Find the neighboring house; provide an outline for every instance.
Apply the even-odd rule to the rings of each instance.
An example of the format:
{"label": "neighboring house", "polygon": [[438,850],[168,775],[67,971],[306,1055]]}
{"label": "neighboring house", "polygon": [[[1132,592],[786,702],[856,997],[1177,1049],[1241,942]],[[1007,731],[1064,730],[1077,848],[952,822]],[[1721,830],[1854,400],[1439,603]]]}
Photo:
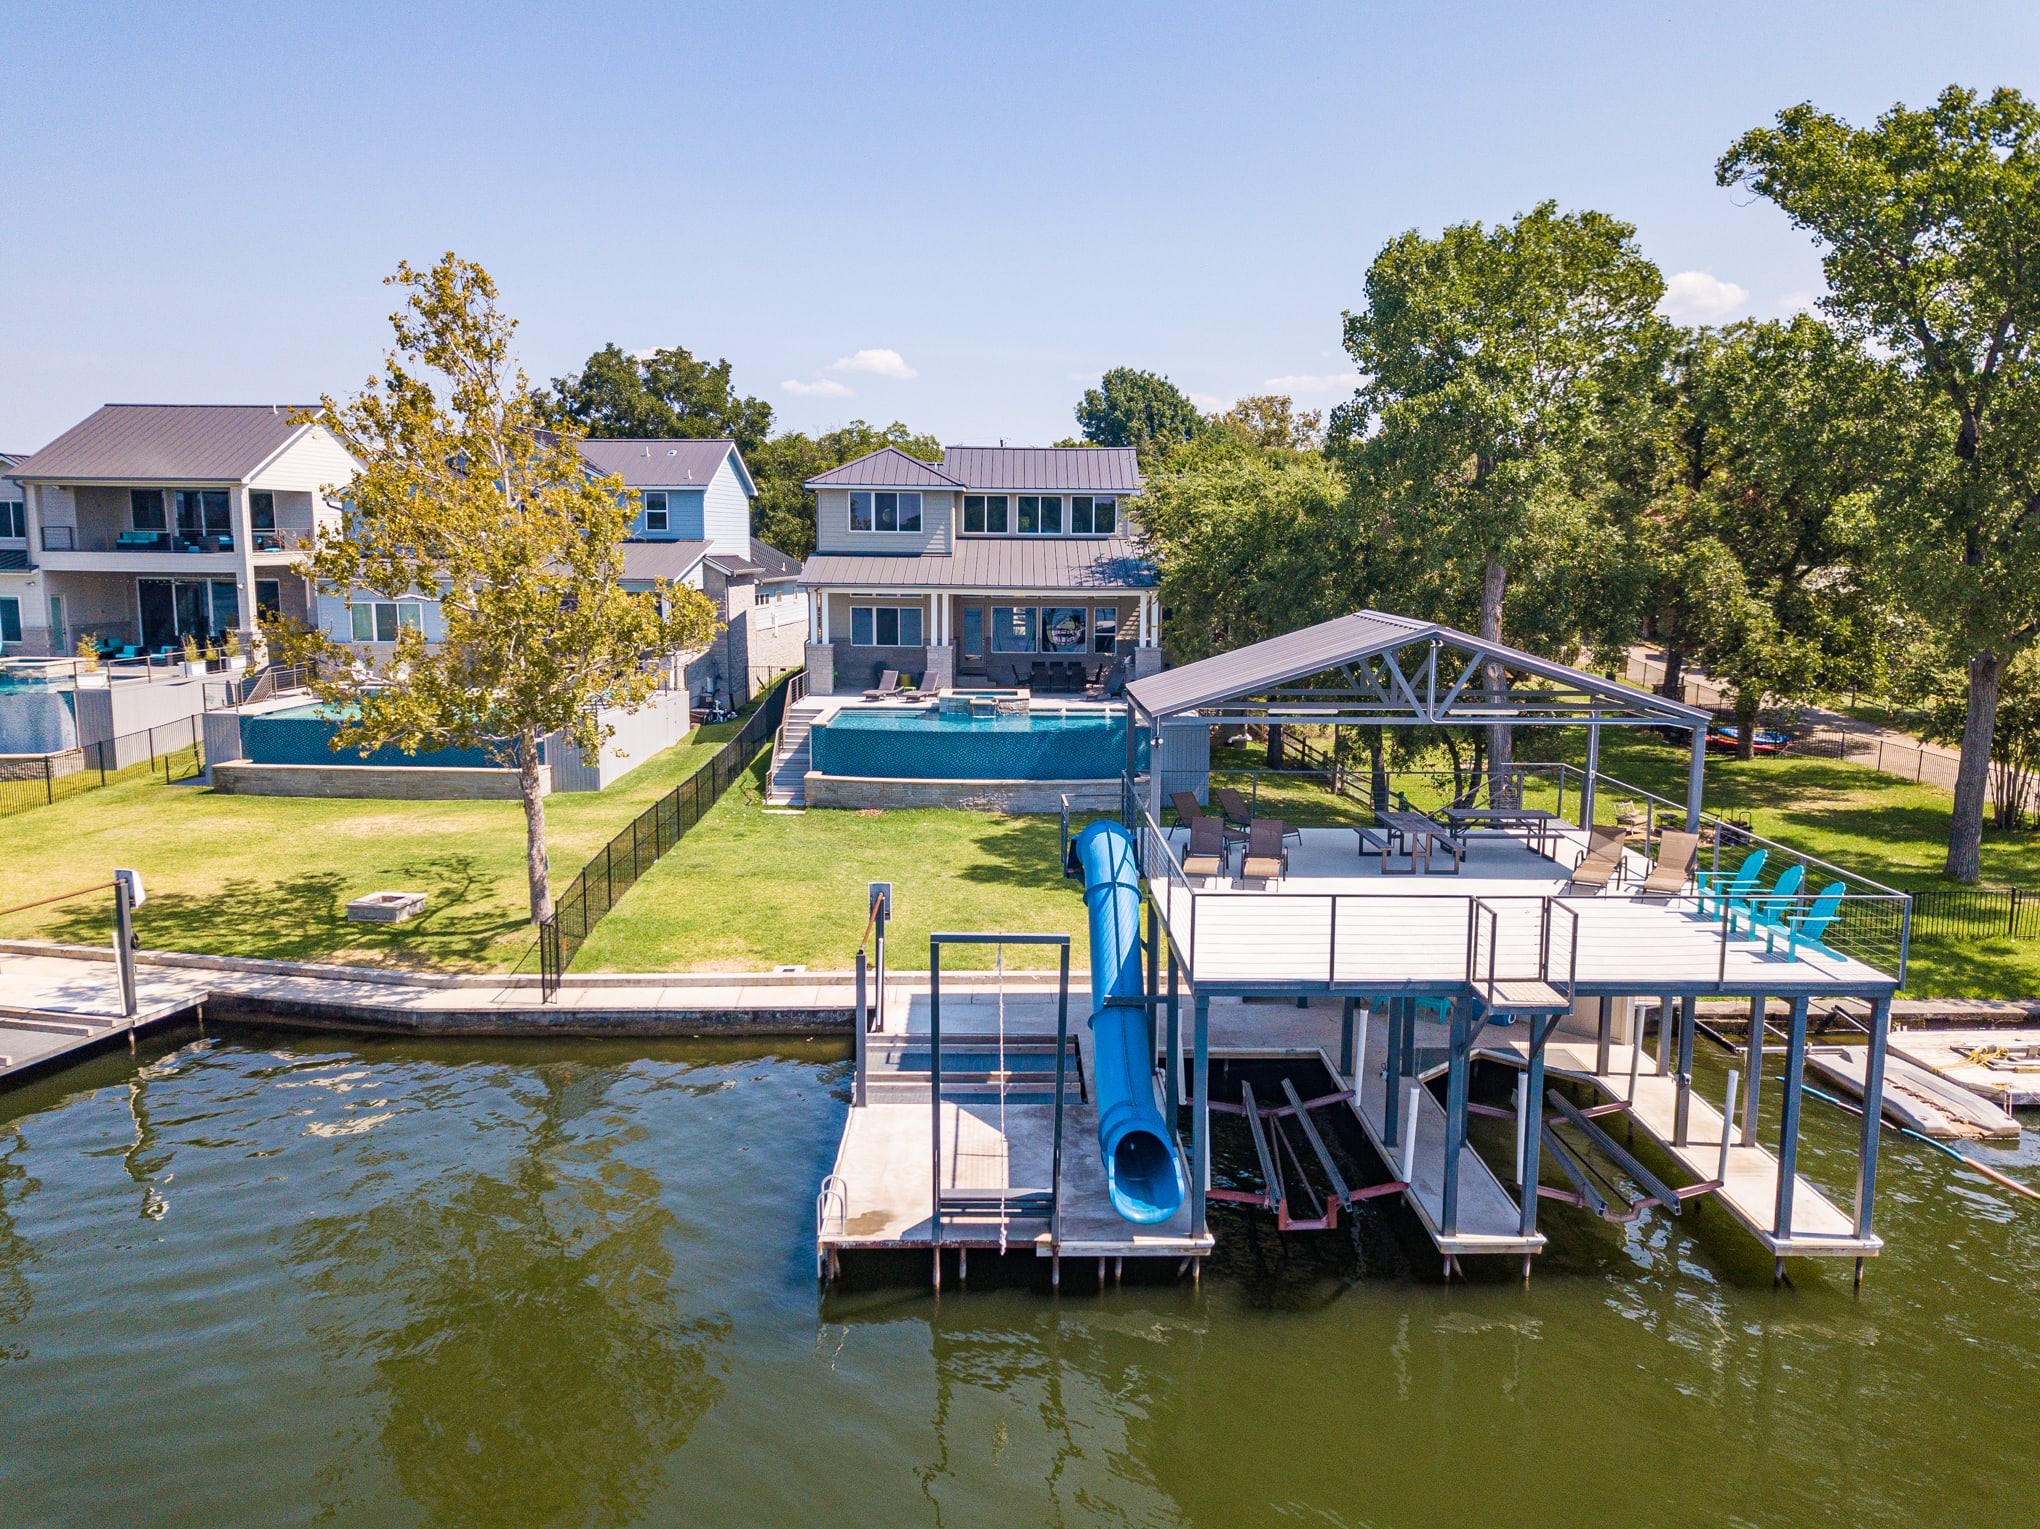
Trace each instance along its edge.
{"label": "neighboring house", "polygon": [[808,480],[817,498],[817,551],[802,568],[801,583],[815,596],[806,657],[811,694],[859,691],[887,668],[915,675],[924,689],[971,683],[1028,684],[1040,662],[1074,662],[1116,684],[1160,669],[1160,613],[1155,569],[1138,554],[1125,503],[1142,485],[1134,451],[1120,448],[949,447],[939,468],[888,447]]}
{"label": "neighboring house", "polygon": [[88,632],[104,647],[172,648],[187,634],[209,642],[234,631],[251,644],[258,608],[308,620],[312,607],[307,581],[290,571],[319,526],[339,523],[336,495],[352,477],[353,459],[321,425],[293,423],[294,405],[134,405],[108,404],[37,452],[0,466],[21,492],[15,508],[0,508],[0,637],[9,653],[66,654]]}
{"label": "neighboring house", "polygon": [[[801,664],[808,602],[797,584],[799,565],[750,534],[750,507],[756,488],[735,442],[724,439],[609,440],[585,440],[581,451],[590,473],[618,476],[639,495],[639,514],[624,548],[623,588],[650,591],[660,579],[702,590],[715,602],[726,629],[700,654],[678,655],[676,681],[696,697],[742,704],[775,676]],[[380,658],[404,626],[416,625],[430,641],[441,633],[437,601],[389,600],[322,590],[318,621],[331,638]]]}

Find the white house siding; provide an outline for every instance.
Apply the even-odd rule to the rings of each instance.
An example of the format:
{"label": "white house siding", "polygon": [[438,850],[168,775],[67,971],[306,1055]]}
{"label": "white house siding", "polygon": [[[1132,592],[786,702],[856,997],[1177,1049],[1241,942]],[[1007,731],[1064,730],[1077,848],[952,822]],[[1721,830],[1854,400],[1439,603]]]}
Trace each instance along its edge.
{"label": "white house siding", "polygon": [[355,462],[336,437],[322,427],[313,426],[295,438],[248,480],[248,487],[260,490],[293,490],[315,495],[328,494],[339,497],[353,478]]}
{"label": "white house siding", "polygon": [[921,490],[923,505],[923,530],[918,533],[850,531],[849,526],[849,488],[822,487],[817,489],[817,552],[885,555],[932,554],[947,555],[952,551],[954,496],[950,491]]}
{"label": "white house siding", "polygon": [[710,542],[710,552],[748,559],[750,550],[750,503],[736,471],[734,454],[727,453],[702,497],[702,529],[696,534]]}

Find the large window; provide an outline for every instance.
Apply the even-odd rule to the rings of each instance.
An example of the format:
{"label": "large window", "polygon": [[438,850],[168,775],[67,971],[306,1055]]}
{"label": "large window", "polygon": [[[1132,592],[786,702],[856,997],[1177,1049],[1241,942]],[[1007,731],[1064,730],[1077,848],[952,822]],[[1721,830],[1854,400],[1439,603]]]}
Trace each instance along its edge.
{"label": "large window", "polygon": [[422,630],[422,605],[418,602],[362,602],[349,604],[352,641],[361,642],[395,643],[400,629]]}
{"label": "large window", "polygon": [[231,535],[228,495],[225,490],[178,490],[175,495],[178,533],[189,538]]}
{"label": "large window", "polygon": [[965,495],[964,500],[964,532],[971,534],[1005,534],[1009,532],[1010,500],[1007,495]]}
{"label": "large window", "polygon": [[1071,501],[1070,533],[1080,535],[1110,535],[1116,529],[1116,500],[1111,497],[1089,496],[1074,496]]}
{"label": "large window", "polygon": [[1033,607],[992,607],[992,651],[996,653],[1031,653],[1038,650],[1038,610]]}
{"label": "large window", "polygon": [[135,489],[130,491],[131,511],[134,529],[146,531],[161,531],[166,529],[163,491],[159,489]]}
{"label": "large window", "polygon": [[18,643],[22,641],[22,629],[20,615],[20,600],[15,597],[0,597],[0,641]]}
{"label": "large window", "polygon": [[1118,612],[1116,607],[1097,607],[1094,612],[1093,631],[1095,652],[1109,654],[1114,652],[1116,647]]}
{"label": "large window", "polygon": [[26,539],[25,506],[21,500],[0,501],[0,539]]}
{"label": "large window", "polygon": [[255,582],[257,617],[265,616],[273,618],[282,616],[279,580],[259,580]]}
{"label": "large window", "polygon": [[1117,528],[1117,502],[1115,497],[1087,495],[1065,497],[1056,495],[1001,495],[967,494],[963,497],[963,534],[1006,535],[1113,535]]}
{"label": "large window", "polygon": [[851,490],[849,497],[849,524],[851,530],[917,532],[922,529],[922,494],[917,491],[891,491]]}
{"label": "large window", "polygon": [[1082,608],[1059,608],[1051,607],[1042,609],[1042,649],[1048,652],[1083,652],[1086,648],[1086,610]]}
{"label": "large window", "polygon": [[662,491],[645,491],[642,496],[644,531],[664,533],[669,530],[668,496]]}
{"label": "large window", "polygon": [[272,531],[276,530],[274,495],[273,491],[251,491],[249,497],[251,530]]}
{"label": "large window", "polygon": [[1058,496],[1021,495],[1016,498],[1016,530],[1023,534],[1062,534],[1062,499]]}
{"label": "large window", "polygon": [[853,606],[851,610],[851,641],[853,646],[876,647],[923,647],[923,612],[919,607]]}

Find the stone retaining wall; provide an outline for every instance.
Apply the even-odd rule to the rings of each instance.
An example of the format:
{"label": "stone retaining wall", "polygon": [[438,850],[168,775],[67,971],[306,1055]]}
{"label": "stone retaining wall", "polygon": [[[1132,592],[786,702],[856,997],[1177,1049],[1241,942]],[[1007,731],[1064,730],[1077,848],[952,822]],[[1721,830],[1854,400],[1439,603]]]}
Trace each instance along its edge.
{"label": "stone retaining wall", "polygon": [[[258,764],[244,761],[218,764],[211,771],[214,788],[223,794],[427,800],[519,799],[519,774],[514,769],[410,766]],[[550,791],[549,771],[540,770],[540,791]]]}
{"label": "stone retaining wall", "polygon": [[1060,812],[1062,796],[1068,795],[1073,809],[1091,812],[1116,810],[1120,803],[1120,782],[1109,779],[1045,781],[1019,780],[945,780],[898,778],[832,777],[811,771],[804,778],[808,808],[901,809],[951,808],[1016,814]]}
{"label": "stone retaining wall", "polygon": [[47,755],[37,754],[0,755],[0,780],[30,780],[41,781],[51,777],[59,778],[78,773],[84,769],[83,750],[71,750]]}

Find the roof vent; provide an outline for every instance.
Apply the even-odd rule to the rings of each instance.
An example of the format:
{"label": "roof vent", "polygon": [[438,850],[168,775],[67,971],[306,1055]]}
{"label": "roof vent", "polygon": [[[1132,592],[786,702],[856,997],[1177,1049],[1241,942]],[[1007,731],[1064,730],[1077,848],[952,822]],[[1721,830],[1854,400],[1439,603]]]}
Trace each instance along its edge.
{"label": "roof vent", "polygon": [[642,448],[642,455],[648,458],[652,455],[648,445]]}

